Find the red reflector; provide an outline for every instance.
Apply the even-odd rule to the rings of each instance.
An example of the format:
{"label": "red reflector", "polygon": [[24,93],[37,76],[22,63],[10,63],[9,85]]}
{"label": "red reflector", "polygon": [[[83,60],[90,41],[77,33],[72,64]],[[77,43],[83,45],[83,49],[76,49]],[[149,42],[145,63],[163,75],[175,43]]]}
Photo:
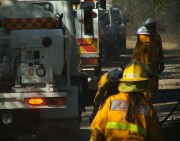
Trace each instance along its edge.
{"label": "red reflector", "polygon": [[99,63],[98,59],[96,58],[94,59],[82,59],[82,65],[98,65]]}
{"label": "red reflector", "polygon": [[94,18],[96,18],[97,17],[97,13],[96,12],[92,12],[93,19]]}
{"label": "red reflector", "polygon": [[59,106],[63,106],[66,105],[66,98],[62,97],[63,98],[58,98],[58,104]]}
{"label": "red reflector", "polygon": [[43,105],[44,103],[44,99],[42,98],[32,98],[28,99],[28,104],[33,105]]}

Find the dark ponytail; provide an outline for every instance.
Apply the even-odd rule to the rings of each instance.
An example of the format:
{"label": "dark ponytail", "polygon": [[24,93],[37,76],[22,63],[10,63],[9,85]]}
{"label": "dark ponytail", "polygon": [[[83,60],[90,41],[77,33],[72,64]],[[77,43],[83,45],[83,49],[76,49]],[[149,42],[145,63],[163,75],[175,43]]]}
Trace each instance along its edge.
{"label": "dark ponytail", "polygon": [[126,117],[126,121],[130,122],[135,123],[135,119],[137,113],[138,115],[139,104],[140,106],[140,100],[142,96],[142,94],[138,93],[129,93],[128,107]]}

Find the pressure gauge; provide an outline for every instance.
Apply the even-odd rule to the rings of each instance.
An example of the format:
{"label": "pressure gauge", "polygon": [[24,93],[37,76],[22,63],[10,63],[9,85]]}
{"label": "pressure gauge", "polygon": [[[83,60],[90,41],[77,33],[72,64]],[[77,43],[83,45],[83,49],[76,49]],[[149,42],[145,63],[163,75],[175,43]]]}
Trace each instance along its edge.
{"label": "pressure gauge", "polygon": [[37,76],[41,77],[45,76],[46,72],[45,68],[43,66],[39,66],[41,67],[37,68],[36,72]]}

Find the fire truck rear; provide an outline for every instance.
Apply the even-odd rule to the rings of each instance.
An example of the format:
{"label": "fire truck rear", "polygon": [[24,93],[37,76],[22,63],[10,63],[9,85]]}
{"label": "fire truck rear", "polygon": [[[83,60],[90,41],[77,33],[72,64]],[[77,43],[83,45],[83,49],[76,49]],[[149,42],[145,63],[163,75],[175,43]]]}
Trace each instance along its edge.
{"label": "fire truck rear", "polygon": [[[74,28],[73,19],[70,1],[68,0],[56,1],[47,0],[33,1],[18,1],[8,0],[2,2],[0,8],[0,90],[0,140],[11,141],[15,140],[17,137],[32,136],[44,141],[49,140],[55,141],[60,140],[72,141],[73,140],[77,141],[79,137],[79,127],[81,119],[81,113],[83,109],[82,103],[83,93],[87,92],[87,77],[79,71],[78,53],[76,39],[74,33]],[[55,13],[58,17],[54,17]]]}
{"label": "fire truck rear", "polygon": [[95,73],[99,73],[101,70],[101,66],[99,50],[99,30],[98,23],[99,25],[98,14],[99,10],[96,7],[96,5],[97,1],[91,0],[86,0],[82,1],[78,0],[79,1],[73,1],[73,7],[75,23],[76,33],[77,42],[79,47],[80,56],[81,66],[82,71],[86,71],[89,77],[90,77],[91,71],[93,75],[94,71]]}
{"label": "fire truck rear", "polygon": [[116,60],[120,55],[120,54],[124,53],[126,49],[126,22],[121,11],[120,11],[119,7],[115,6],[111,6],[106,9],[106,1],[104,0],[98,0],[100,1],[94,0],[78,0],[73,2],[73,8],[75,21],[76,33],[77,42],[80,49],[80,53],[81,67],[82,70],[87,72],[90,78],[93,79],[93,76],[97,76],[100,74],[102,65],[115,58]]}

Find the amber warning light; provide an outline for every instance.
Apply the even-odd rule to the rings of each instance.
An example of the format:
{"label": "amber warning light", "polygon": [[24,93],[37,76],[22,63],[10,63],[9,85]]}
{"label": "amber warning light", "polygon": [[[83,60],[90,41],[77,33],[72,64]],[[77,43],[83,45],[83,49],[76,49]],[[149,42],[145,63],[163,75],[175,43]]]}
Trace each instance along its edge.
{"label": "amber warning light", "polygon": [[42,98],[29,98],[28,100],[28,104],[31,105],[43,105],[44,103],[44,99]]}
{"label": "amber warning light", "polygon": [[27,105],[32,105],[36,106],[37,104],[37,106],[42,105],[46,106],[51,105],[61,106],[65,106],[66,104],[66,98],[64,97],[52,97],[50,98],[28,98],[27,103],[29,104]]}

